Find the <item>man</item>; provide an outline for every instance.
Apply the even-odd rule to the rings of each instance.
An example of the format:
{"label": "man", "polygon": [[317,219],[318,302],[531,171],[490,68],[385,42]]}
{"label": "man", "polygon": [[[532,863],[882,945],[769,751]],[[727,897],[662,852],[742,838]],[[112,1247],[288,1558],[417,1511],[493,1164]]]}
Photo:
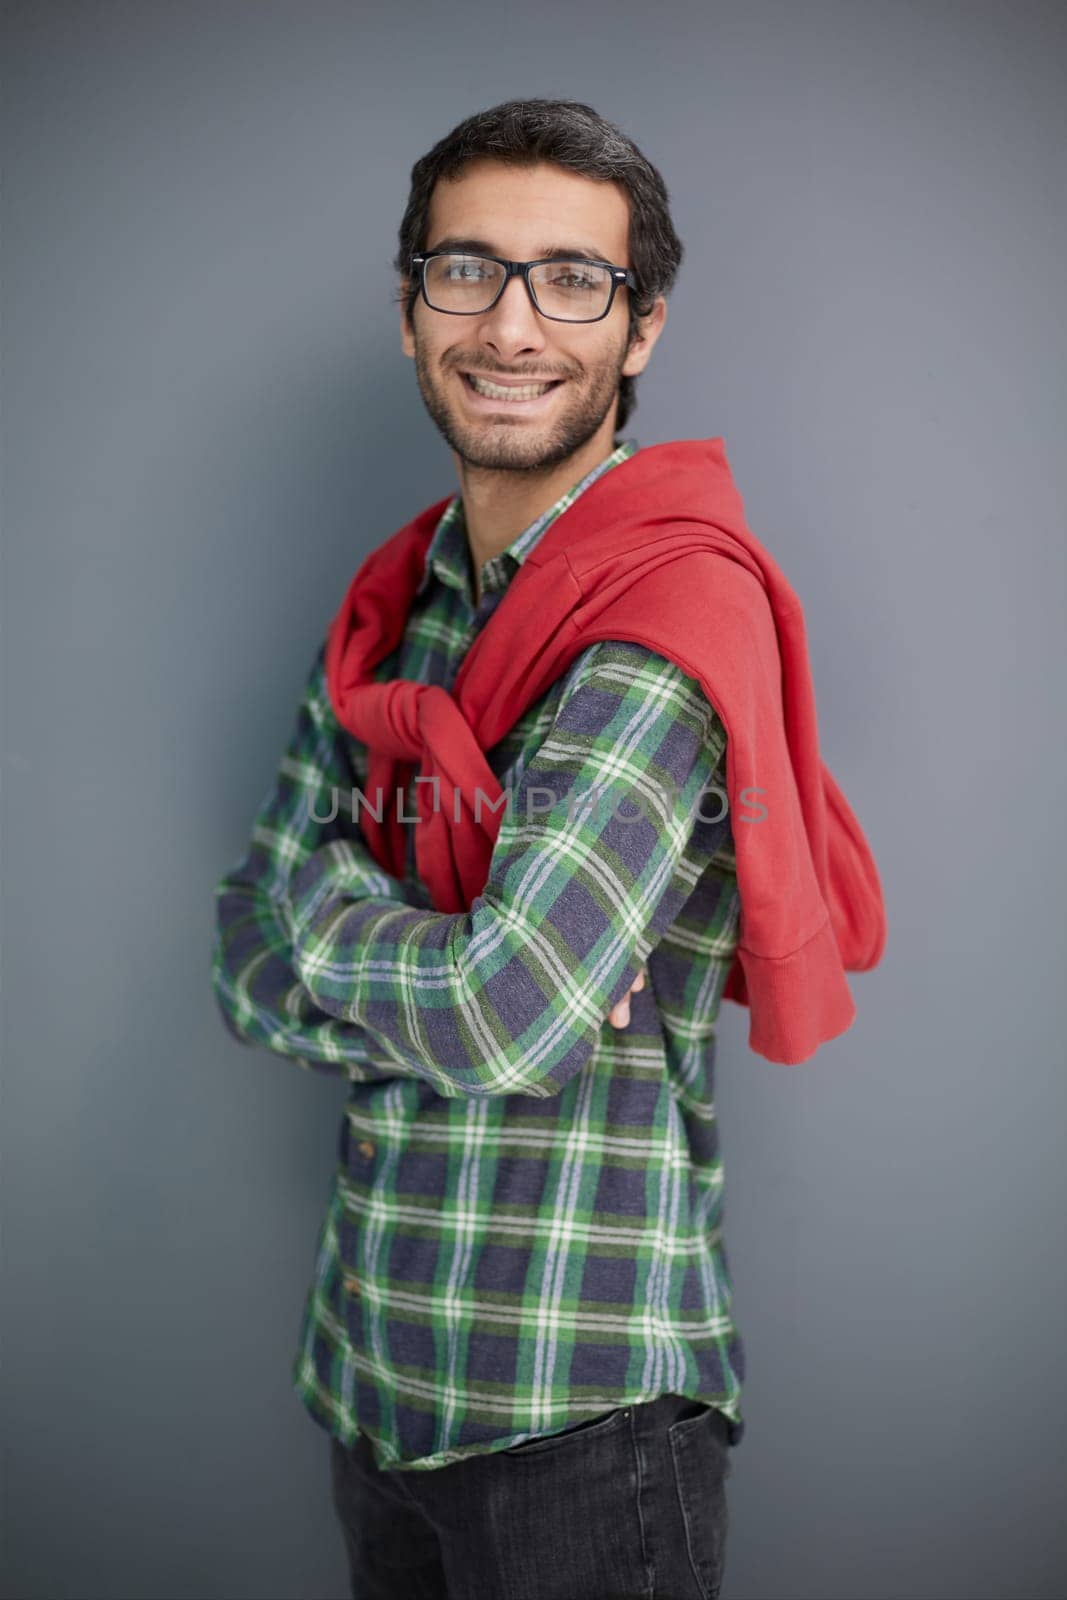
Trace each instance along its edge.
{"label": "man", "polygon": [[[730,815],[705,797],[725,784],[727,729],[693,677],[645,645],[604,638],[584,650],[485,757],[514,804],[501,823],[479,912],[495,916],[490,939],[472,914],[435,911],[418,871],[415,822],[408,820],[404,879],[382,870],[349,803],[366,782],[368,750],[337,721],[320,646],[277,781],[257,816],[249,853],[218,885],[214,993],[235,1036],[349,1081],[338,1162],[293,1368],[295,1389],[331,1439],[334,1502],[347,1544],[353,1595],[506,1597],[715,1596],[723,1576],[729,1448],[740,1440],[743,1347],[732,1315],[713,1080],[716,1015],[738,937],[739,895]],[[559,518],[638,450],[619,435],[634,408],[634,384],[657,344],[682,252],[659,174],[620,131],[583,104],[538,100],[506,103],[467,119],[415,165],[398,248],[402,340],[428,413],[453,453],[460,488],[439,517],[399,647],[374,669],[378,683],[409,680],[448,690],[522,567]],[[621,826],[636,801],[655,825]],[[413,783],[402,815],[418,815]]]}

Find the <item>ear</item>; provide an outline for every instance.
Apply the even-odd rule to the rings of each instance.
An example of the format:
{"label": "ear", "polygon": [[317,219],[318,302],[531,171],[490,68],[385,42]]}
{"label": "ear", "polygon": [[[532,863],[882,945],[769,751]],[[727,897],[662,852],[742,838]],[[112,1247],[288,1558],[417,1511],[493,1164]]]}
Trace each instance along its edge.
{"label": "ear", "polygon": [[406,277],[401,279],[400,289],[402,297],[399,302],[399,309],[401,329],[401,344],[404,355],[413,358],[415,354],[415,346],[413,333],[408,321],[407,310],[407,301],[411,286],[410,280]]}
{"label": "ear", "polygon": [[621,369],[621,376],[634,376],[643,371],[651,355],[653,347],[659,337],[666,319],[667,305],[664,296],[658,296],[647,316],[639,318],[636,332]]}

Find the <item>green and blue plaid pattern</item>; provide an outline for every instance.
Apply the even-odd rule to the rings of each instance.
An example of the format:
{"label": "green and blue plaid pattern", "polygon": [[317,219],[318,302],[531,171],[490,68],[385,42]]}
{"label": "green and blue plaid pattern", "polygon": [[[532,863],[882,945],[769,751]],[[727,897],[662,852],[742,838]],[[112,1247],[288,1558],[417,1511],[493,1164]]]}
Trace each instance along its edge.
{"label": "green and blue plaid pattern", "polygon": [[[292,1369],[293,1385],[313,1418],[345,1444],[366,1433],[381,1468],[428,1470],[572,1426],[612,1409],[674,1391],[720,1407],[739,1441],[744,1363],[722,1233],[723,1172],[714,1102],[715,1033],[721,993],[737,942],[739,905],[725,782],[726,730],[694,679],[643,646],[604,641],[590,647],[485,757],[508,797],[485,888],[466,914],[435,913],[415,872],[413,823],[403,884],[376,867],[352,818],[353,790],[366,791],[366,751],[333,717],[320,645],[276,781],[259,808],[248,853],[217,885],[213,984],[224,1020],[235,1037],[349,1081],[338,1157]],[[475,607],[461,498],[451,500],[435,532],[401,646],[375,673],[451,687],[467,651],[534,543],[582,490],[638,447],[628,439],[481,570],[482,601]],[[648,976],[621,1031],[605,1020],[644,966]],[[413,779],[403,815],[416,815]]]}

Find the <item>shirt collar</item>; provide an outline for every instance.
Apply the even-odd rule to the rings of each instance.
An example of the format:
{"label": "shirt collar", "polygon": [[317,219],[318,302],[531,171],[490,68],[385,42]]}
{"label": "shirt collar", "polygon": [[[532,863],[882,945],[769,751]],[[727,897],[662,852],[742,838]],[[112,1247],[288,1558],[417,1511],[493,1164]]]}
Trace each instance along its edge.
{"label": "shirt collar", "polygon": [[[638,448],[636,440],[632,438],[623,441],[578,483],[570,488],[548,509],[521,531],[503,551],[485,562],[480,575],[482,592],[505,588],[525,559],[558,516],[574,502],[583,491],[612,467],[635,453]],[[416,596],[423,594],[434,574],[447,586],[464,591],[469,581],[469,550],[462,498],[457,493],[449,502],[439,520],[426,552],[423,575],[415,591]]]}

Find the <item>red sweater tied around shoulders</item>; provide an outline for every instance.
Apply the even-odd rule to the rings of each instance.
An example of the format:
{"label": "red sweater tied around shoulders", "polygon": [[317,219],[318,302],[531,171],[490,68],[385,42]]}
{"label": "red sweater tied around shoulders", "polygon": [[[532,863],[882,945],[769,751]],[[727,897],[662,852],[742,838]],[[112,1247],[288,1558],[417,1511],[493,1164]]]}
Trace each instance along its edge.
{"label": "red sweater tied around shoulders", "polygon": [[598,640],[634,641],[669,659],[698,683],[727,729],[726,777],[740,900],[739,943],[722,994],[750,1010],[749,1045],[775,1063],[797,1064],[849,1027],[857,1014],[844,972],[871,969],[883,954],[886,932],[883,896],[873,854],[842,791],[820,757],[813,686],[800,601],[773,559],[749,531],[721,438],[672,442],[643,448],[592,483],[550,526],[522,564],[494,613],[467,652],[451,691],[406,680],[375,683],[374,668],[400,645],[432,535],[451,496],[431,505],[372,552],[357,570],[327,635],[326,668],[329,697],[337,718],[368,750],[367,800],[376,809],[385,795],[381,823],[364,806],[359,825],[378,866],[402,880],[405,862],[405,826],[389,796],[406,792],[412,775],[439,781],[417,784],[416,865],[437,911],[467,911],[484,887],[501,821],[503,791],[484,756],[584,650]]}

